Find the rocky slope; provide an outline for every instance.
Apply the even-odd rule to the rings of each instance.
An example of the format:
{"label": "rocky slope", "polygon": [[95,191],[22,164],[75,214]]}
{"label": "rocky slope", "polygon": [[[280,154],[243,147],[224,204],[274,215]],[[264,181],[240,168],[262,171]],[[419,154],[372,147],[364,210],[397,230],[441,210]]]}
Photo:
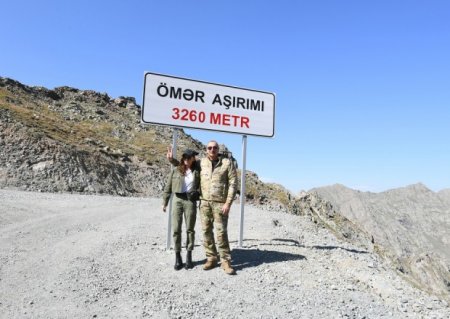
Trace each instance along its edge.
{"label": "rocky slope", "polygon": [[[155,194],[162,188],[164,172],[163,158],[165,145],[169,144],[170,129],[158,127],[144,127],[139,124],[139,109],[133,98],[122,98],[112,99],[105,94],[66,87],[57,88],[53,90],[37,87],[29,87],[12,80],[0,78],[0,123],[1,127],[0,144],[1,153],[0,162],[0,187],[15,187],[28,190],[119,194],[117,195]],[[185,138],[184,143],[194,143]]]}
{"label": "rocky slope", "polygon": [[336,185],[314,189],[317,194],[331,202],[338,211],[351,221],[359,225],[362,230],[372,238],[376,250],[389,261],[414,284],[426,290],[447,298],[450,294],[450,215],[449,194],[448,190],[437,193],[430,190],[422,184],[417,184],[380,193],[362,192],[350,189],[341,185]]}
{"label": "rocky slope", "polygon": [[446,205],[450,206],[450,189],[446,189],[439,191],[437,194],[441,201],[445,203],[446,203]]}

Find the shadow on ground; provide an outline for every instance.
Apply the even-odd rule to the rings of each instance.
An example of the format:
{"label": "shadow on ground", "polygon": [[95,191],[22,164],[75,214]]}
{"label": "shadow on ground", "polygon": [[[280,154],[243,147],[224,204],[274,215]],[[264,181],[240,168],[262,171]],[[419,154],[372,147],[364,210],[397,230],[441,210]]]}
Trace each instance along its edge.
{"label": "shadow on ground", "polygon": [[233,266],[237,271],[247,268],[255,267],[267,263],[273,263],[286,261],[307,259],[302,255],[269,250],[249,249],[244,249],[236,248],[232,250]]}
{"label": "shadow on ground", "polygon": [[[292,246],[312,249],[325,250],[334,250],[339,249],[347,251],[351,253],[362,254],[367,254],[370,252],[363,250],[351,249],[339,246],[328,246],[320,245],[308,246],[302,245],[299,241],[292,239],[273,238],[268,242],[259,242],[259,240],[253,239],[245,239],[246,247],[270,246]],[[252,241],[257,242],[253,244],[248,244]]]}
{"label": "shadow on ground", "polygon": [[350,249],[338,246],[321,246],[315,245],[317,246],[311,246],[311,248],[322,250],[329,250],[340,249],[345,250],[352,253],[362,254],[366,254],[370,253],[367,251],[352,249]]}
{"label": "shadow on ground", "polygon": [[[308,246],[302,245],[299,241],[292,239],[273,238],[266,242],[255,239],[246,239],[245,242],[244,248],[234,248],[232,251],[232,264],[234,269],[238,271],[247,268],[256,267],[262,264],[274,263],[287,261],[307,259],[306,257],[300,254],[290,253],[271,250],[261,250],[257,247],[266,246],[289,246],[309,249],[328,250],[342,249],[352,253],[361,254],[367,254],[367,251],[353,249],[337,246],[319,246],[321,245]],[[196,266],[203,264],[207,259],[194,262],[195,267]],[[230,243],[237,243],[237,241],[233,241]]]}

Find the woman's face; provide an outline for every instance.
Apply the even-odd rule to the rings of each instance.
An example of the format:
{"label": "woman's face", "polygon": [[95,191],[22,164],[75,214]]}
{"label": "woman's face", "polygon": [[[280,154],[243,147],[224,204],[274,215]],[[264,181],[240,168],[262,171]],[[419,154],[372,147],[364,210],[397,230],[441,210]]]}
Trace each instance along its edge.
{"label": "woman's face", "polygon": [[194,162],[195,161],[195,157],[192,157],[185,159],[184,162],[185,165],[190,168]]}

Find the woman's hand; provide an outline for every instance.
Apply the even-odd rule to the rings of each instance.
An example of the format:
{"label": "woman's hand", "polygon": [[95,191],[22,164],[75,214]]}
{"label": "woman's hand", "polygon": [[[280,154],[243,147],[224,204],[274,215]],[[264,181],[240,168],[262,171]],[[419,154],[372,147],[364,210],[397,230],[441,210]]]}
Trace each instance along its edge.
{"label": "woman's hand", "polygon": [[162,206],[162,207],[163,212],[167,212],[166,211],[167,206]]}

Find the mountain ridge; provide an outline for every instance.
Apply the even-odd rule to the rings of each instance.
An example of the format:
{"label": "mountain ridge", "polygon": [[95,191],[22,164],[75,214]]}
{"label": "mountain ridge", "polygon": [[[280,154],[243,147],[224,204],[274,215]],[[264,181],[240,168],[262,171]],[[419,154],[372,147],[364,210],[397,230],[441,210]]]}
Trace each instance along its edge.
{"label": "mountain ridge", "polygon": [[450,289],[450,252],[448,248],[450,241],[450,206],[444,193],[434,192],[421,183],[419,183],[379,193],[361,192],[339,185],[335,185],[311,190],[330,202],[340,213],[356,224],[373,239],[374,244],[381,254],[391,261],[394,267],[409,278],[413,283],[429,291],[448,296]]}

